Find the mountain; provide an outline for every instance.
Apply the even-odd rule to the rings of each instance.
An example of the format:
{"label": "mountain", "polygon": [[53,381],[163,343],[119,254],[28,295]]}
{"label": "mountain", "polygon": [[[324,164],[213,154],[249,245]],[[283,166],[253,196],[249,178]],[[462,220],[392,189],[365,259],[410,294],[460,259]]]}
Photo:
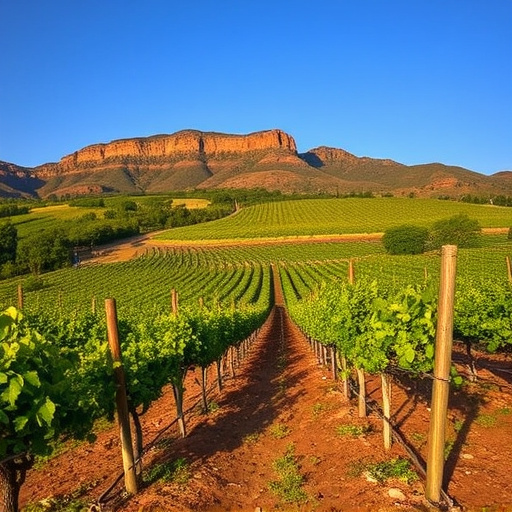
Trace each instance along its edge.
{"label": "mountain", "polygon": [[379,194],[414,195],[426,197],[499,194],[512,196],[512,171],[507,171],[487,176],[459,167],[447,166],[440,163],[407,166],[391,160],[356,156],[344,150],[322,146],[299,154],[293,136],[277,129],[242,135],[237,135],[187,130],[168,135],[158,135],[142,138],[123,139],[88,146],[62,158],[58,163],[47,163],[31,169],[0,161],[0,197],[30,196],[46,197],[53,194],[58,196],[112,193],[153,193],[198,188],[263,188],[285,192],[331,193],[370,192]]}

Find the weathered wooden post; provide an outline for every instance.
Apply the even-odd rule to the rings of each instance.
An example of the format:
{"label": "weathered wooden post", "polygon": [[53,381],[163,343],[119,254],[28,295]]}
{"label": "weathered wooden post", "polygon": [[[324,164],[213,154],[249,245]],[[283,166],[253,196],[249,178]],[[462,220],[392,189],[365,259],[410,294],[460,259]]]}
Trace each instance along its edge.
{"label": "weathered wooden post", "polygon": [[512,284],[512,267],[511,260],[510,256],[506,256],[507,273],[509,282],[510,283]]}
{"label": "weathered wooden post", "polygon": [[105,300],[108,340],[114,364],[114,375],[116,383],[116,403],[121,443],[124,474],[126,491],[130,494],[136,494],[138,490],[132,440],[130,426],[124,370],[122,363],[121,352],[118,333],[117,314],[115,299],[111,298]]}
{"label": "weathered wooden post", "polygon": [[17,295],[18,309],[21,310],[23,309],[24,303],[24,297],[23,288],[21,283],[19,283],[18,286],[17,291]]}
{"label": "weathered wooden post", "polygon": [[382,373],[381,376],[382,397],[383,403],[383,430],[384,446],[385,450],[390,450],[392,445],[392,437],[391,422],[391,379],[389,375],[385,373]]}
{"label": "weathered wooden post", "polygon": [[426,498],[433,503],[438,504],[440,500],[443,480],[444,462],[445,432],[448,404],[452,346],[453,340],[453,326],[456,268],[457,246],[451,245],[442,246],[442,253],[437,326],[435,351],[434,374],[428,446],[427,467]]}
{"label": "weathered wooden post", "polygon": [[348,280],[349,284],[353,285],[355,282],[355,271],[354,266],[353,259],[350,259],[349,261],[348,274]]}
{"label": "weathered wooden post", "polygon": [[177,315],[178,311],[178,294],[175,288],[172,288],[171,291],[171,310],[173,314]]}
{"label": "weathered wooden post", "polygon": [[92,296],[91,303],[91,311],[94,316],[96,313],[96,297],[94,296]]}

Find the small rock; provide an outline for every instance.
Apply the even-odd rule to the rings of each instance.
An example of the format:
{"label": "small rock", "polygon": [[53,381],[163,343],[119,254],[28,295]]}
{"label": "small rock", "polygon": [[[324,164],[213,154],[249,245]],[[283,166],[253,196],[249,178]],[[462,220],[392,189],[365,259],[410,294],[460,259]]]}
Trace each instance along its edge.
{"label": "small rock", "polygon": [[399,489],[395,488],[391,488],[388,490],[388,494],[390,498],[395,499],[399,501],[405,501],[406,497],[403,492]]}
{"label": "small rock", "polygon": [[465,452],[462,456],[463,459],[465,459],[469,460],[474,459],[474,456],[470,454],[466,453]]}

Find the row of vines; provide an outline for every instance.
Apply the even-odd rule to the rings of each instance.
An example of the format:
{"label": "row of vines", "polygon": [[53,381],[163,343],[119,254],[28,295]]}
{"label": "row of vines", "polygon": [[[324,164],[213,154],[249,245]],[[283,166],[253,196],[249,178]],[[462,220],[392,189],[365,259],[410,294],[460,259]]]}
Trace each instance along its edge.
{"label": "row of vines", "polygon": [[[6,512],[16,511],[19,492],[25,473],[33,464],[35,456],[51,452],[54,440],[63,437],[92,438],[94,422],[100,418],[113,418],[116,390],[114,375],[117,363],[113,362],[107,339],[107,319],[102,312],[92,312],[89,307],[80,309],[75,306],[74,310],[28,307],[22,312],[12,306],[0,313],[0,422],[2,426],[0,441],[0,495]],[[204,274],[182,270],[181,289],[187,297],[187,284],[194,290],[196,280],[202,280],[202,291],[212,289],[211,296],[196,293],[194,300],[185,301],[177,307],[177,293],[172,294],[174,311],[170,306],[171,293],[168,287],[166,301],[160,308],[121,308],[117,322],[128,398],[128,410],[135,426],[136,459],[140,459],[144,448],[139,418],[162,393],[164,386],[171,385],[174,392],[177,419],[182,435],[187,434],[183,409],[184,380],[189,368],[195,365],[203,370],[203,408],[207,409],[205,370],[214,363],[217,367],[218,383],[221,387],[221,362],[230,359],[231,364],[247,350],[248,341],[267,318],[273,298],[272,277],[269,267],[240,265],[221,272],[206,268]],[[141,290],[147,285],[141,275]],[[219,289],[224,300],[219,300]]]}

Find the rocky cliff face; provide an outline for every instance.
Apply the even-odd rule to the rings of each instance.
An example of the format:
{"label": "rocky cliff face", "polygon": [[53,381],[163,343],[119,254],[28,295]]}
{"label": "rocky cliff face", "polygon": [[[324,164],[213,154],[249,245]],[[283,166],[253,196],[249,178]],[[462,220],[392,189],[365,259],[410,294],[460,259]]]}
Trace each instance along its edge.
{"label": "rocky cliff face", "polygon": [[465,169],[435,164],[408,166],[389,160],[358,157],[342,149],[321,146],[299,155],[293,137],[277,129],[242,135],[237,135],[187,130],[168,135],[159,135],[143,138],[124,139],[88,146],[62,158],[59,162],[46,164],[30,169],[0,161],[0,196],[69,196],[108,193],[155,193],[198,188],[247,188],[262,187],[283,192],[334,193],[367,192],[401,195],[413,193],[419,196],[442,196],[459,197],[463,194],[495,194],[512,195],[512,173],[504,173],[489,177]]}
{"label": "rocky cliff face", "polygon": [[296,145],[294,139],[283,131],[277,129],[244,135],[232,135],[190,130],[181,131],[170,135],[158,135],[145,138],[139,138],[118,140],[108,143],[91,145],[62,158],[58,164],[47,164],[36,168],[37,175],[42,178],[48,178],[55,175],[75,172],[90,168],[99,167],[103,168],[117,164],[155,165],[164,162],[174,163],[179,160],[205,160],[228,154],[241,154],[250,152],[270,150],[284,150],[289,152],[296,153]]}

